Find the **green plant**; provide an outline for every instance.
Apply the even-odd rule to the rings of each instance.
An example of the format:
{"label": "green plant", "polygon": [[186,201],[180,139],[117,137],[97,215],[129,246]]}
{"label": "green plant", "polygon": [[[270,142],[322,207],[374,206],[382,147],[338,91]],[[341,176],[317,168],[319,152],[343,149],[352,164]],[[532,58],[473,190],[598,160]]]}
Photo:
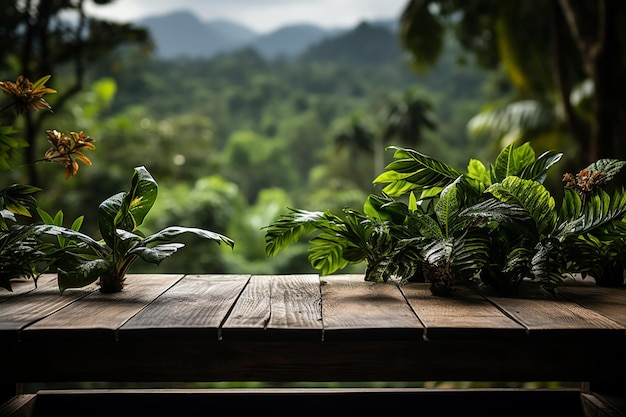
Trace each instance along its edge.
{"label": "green plant", "polygon": [[31,212],[37,205],[33,194],[40,190],[36,187],[14,184],[0,190],[0,287],[12,291],[11,280],[15,278],[25,277],[32,278],[36,282],[41,272],[54,262],[54,246],[45,242],[40,239],[43,229],[41,225],[27,224],[19,224],[16,216],[31,217]]}
{"label": "green plant", "polygon": [[455,284],[463,282],[485,286],[505,295],[515,295],[523,280],[537,280],[545,290],[553,293],[567,274],[593,275],[599,284],[623,285],[626,254],[625,230],[626,196],[623,190],[616,190],[612,196],[601,189],[626,163],[618,160],[599,160],[575,176],[568,174],[564,175],[565,195],[560,208],[543,184],[548,172],[562,157],[561,153],[548,151],[537,157],[529,143],[505,147],[488,170],[479,160],[471,159],[466,173],[411,149],[393,147],[395,160],[373,182],[385,184],[381,196],[370,195],[364,207],[364,214],[345,209],[343,219],[328,213],[294,210],[266,228],[266,253],[272,255],[299,239],[303,233],[320,232],[311,242],[309,261],[324,273],[331,273],[351,262],[367,261],[366,280],[385,281],[394,276],[401,282],[414,279],[430,282],[433,294],[451,295]]}
{"label": "green plant", "polygon": [[146,168],[141,166],[135,168],[129,191],[117,193],[101,203],[98,209],[98,223],[102,240],[98,241],[78,231],[50,224],[44,232],[64,239],[63,253],[57,262],[59,287],[62,292],[68,288],[82,287],[98,280],[101,292],[108,293],[121,291],[124,285],[125,277],[130,267],[139,259],[149,263],[158,264],[184,246],[184,243],[171,242],[182,234],[187,233],[219,243],[223,242],[233,248],[234,243],[230,238],[214,232],[197,228],[173,226],[167,227],[152,235],[144,236],[139,229],[156,200],[158,189],[158,185]]}

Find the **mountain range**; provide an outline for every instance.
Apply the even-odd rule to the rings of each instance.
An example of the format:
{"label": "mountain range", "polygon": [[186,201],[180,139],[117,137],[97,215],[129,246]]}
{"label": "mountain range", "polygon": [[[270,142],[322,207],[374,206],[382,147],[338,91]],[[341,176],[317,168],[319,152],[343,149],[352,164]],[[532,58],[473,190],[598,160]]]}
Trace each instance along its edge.
{"label": "mountain range", "polygon": [[[344,28],[328,29],[309,24],[295,24],[282,27],[269,33],[260,34],[243,25],[231,21],[223,20],[201,21],[193,12],[179,11],[163,15],[147,17],[134,23],[138,25],[147,28],[151,34],[156,47],[156,57],[167,59],[184,57],[193,58],[210,58],[218,54],[251,47],[266,59],[289,58],[305,55],[329,59],[338,54],[336,46],[327,51],[322,45],[326,42],[343,44],[342,50],[359,50],[366,50],[376,55],[378,51],[386,56],[390,54],[396,55],[395,50],[399,50],[396,34],[397,22],[392,20],[384,21],[364,22],[353,28]],[[365,41],[360,48],[356,42],[360,39]],[[372,59],[381,59],[375,55]]]}

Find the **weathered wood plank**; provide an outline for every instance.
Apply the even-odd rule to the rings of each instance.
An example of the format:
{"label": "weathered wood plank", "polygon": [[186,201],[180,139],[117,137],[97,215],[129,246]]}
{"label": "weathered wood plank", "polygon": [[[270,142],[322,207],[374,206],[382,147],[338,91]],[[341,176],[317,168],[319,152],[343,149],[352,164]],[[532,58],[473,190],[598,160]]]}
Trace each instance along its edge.
{"label": "weathered wood plank", "polygon": [[430,284],[422,283],[408,283],[400,287],[409,303],[425,327],[425,335],[428,340],[447,338],[457,339],[512,338],[521,338],[526,336],[525,328],[504,314],[492,304],[480,295],[469,289],[460,287],[455,290],[454,296],[445,298],[433,296],[429,288]]}
{"label": "weathered wood plank", "polygon": [[357,275],[335,275],[324,277],[322,281],[322,313],[324,329],[324,340],[359,339],[373,339],[388,338],[411,339],[420,340],[423,335],[423,326],[412,311],[396,285],[392,283],[377,283],[365,281],[363,274]]}
{"label": "weathered wood plank", "polygon": [[80,289],[69,289],[61,294],[58,288],[57,282],[50,275],[41,279],[37,288],[29,291],[25,294],[13,296],[7,299],[1,304],[0,313],[0,340],[18,340],[21,331],[30,324],[39,320],[71,304],[75,301],[90,294],[95,290],[95,286],[90,286]]}
{"label": "weathered wood plank", "polygon": [[314,339],[321,340],[322,334],[319,276],[306,274],[305,275],[265,276],[252,276],[248,284],[222,327],[222,338],[258,337],[260,331],[267,338],[283,338]]}
{"label": "weathered wood plank", "polygon": [[626,288],[615,288],[601,287],[593,285],[565,285],[560,290],[560,294],[568,298],[589,309],[601,314],[614,321],[626,328]]}
{"label": "weathered wood plank", "polygon": [[115,339],[118,328],[144,308],[158,296],[183,277],[182,275],[168,274],[145,274],[135,275],[129,274],[125,286],[121,292],[112,294],[102,294],[98,290],[83,298],[80,303],[73,304],[51,316],[45,318],[24,329],[22,333],[22,339],[39,339],[49,337],[60,338],[96,338]]}
{"label": "weathered wood plank", "polygon": [[534,285],[528,284],[523,287],[523,291],[517,296],[513,298],[489,296],[488,298],[501,309],[520,323],[527,329],[529,337],[543,337],[557,339],[576,337],[599,337],[624,338],[624,327],[598,313],[588,309],[572,301],[547,294]]}
{"label": "weathered wood plank", "polygon": [[250,275],[187,275],[181,280],[123,325],[119,331],[119,339],[143,337],[177,338],[182,337],[203,337],[218,340],[218,329],[249,279]]}
{"label": "weathered wood plank", "polygon": [[12,291],[9,291],[3,288],[0,288],[0,302],[9,299],[18,295],[27,293],[35,289],[36,287],[52,281],[56,282],[57,277],[56,274],[42,274],[37,281],[37,285],[35,285],[35,281],[32,279],[15,279],[11,281]]}

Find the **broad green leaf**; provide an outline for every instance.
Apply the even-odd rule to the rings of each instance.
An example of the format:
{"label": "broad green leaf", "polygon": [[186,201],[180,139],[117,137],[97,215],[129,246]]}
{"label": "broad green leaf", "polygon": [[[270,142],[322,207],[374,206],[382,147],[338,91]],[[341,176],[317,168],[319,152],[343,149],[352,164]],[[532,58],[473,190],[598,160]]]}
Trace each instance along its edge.
{"label": "broad green leaf", "polygon": [[435,206],[435,211],[438,221],[442,228],[445,237],[449,237],[450,233],[451,223],[454,216],[460,209],[460,204],[457,191],[457,185],[462,177],[459,178],[442,190],[440,197]]}
{"label": "broad green leaf", "polygon": [[547,175],[549,169],[562,159],[563,154],[555,151],[547,151],[542,154],[531,164],[523,168],[518,176],[521,178],[534,180],[543,183]]}
{"label": "broad green leaf", "polygon": [[403,207],[402,204],[386,196],[374,195],[370,194],[364,203],[363,210],[366,216],[372,219],[377,219],[381,221],[390,221],[396,224],[402,224],[406,216],[406,206]]}
{"label": "broad green leaf", "polygon": [[528,141],[522,145],[518,146],[514,143],[513,143],[504,148],[497,157],[495,163],[492,167],[491,174],[492,183],[503,181],[508,176],[519,176],[523,169],[535,161],[535,153]]}
{"label": "broad green leaf", "polygon": [[310,241],[309,256],[308,258],[311,265],[316,269],[320,270],[322,275],[329,275],[338,270],[345,268],[350,262],[343,257],[343,252],[349,243],[344,239],[338,239],[336,235],[328,233],[322,233]]}
{"label": "broad green leaf", "polygon": [[58,285],[61,292],[62,292],[69,288],[80,288],[95,282],[105,272],[109,270],[110,266],[109,262],[103,259],[85,260],[83,260],[72,262],[71,269],[66,269],[63,267],[58,267]]}
{"label": "broad green leaf", "polygon": [[415,193],[411,192],[409,196],[408,208],[411,212],[415,212],[418,208],[417,202],[417,198],[415,197]]}
{"label": "broad green leaf", "polygon": [[502,182],[494,184],[486,190],[500,200],[506,202],[511,202],[519,204],[527,210],[535,222],[539,234],[548,234],[553,231],[556,221],[556,216],[555,201],[546,188],[539,182],[532,180],[527,180],[514,176],[508,176]]}
{"label": "broad green leaf", "polygon": [[183,234],[192,234],[201,238],[215,241],[219,244],[223,242],[229,246],[234,248],[234,243],[232,239],[218,233],[203,229],[190,227],[170,226],[162,230],[143,239],[143,245],[147,246],[150,244],[158,242],[168,242],[178,237]]}
{"label": "broad green leaf", "polygon": [[491,179],[490,174],[482,162],[476,159],[470,159],[467,169],[467,177],[474,180],[478,181],[479,192],[482,192],[487,187],[491,185]]}
{"label": "broad green leaf", "polygon": [[180,243],[168,243],[162,244],[150,248],[143,246],[137,247],[130,251],[129,255],[136,255],[140,257],[143,261],[154,264],[158,265],[161,261],[175,253],[179,249],[185,246],[184,244]]}
{"label": "broad green leaf", "polygon": [[440,224],[434,219],[428,215],[424,213],[416,211],[412,213],[409,220],[412,226],[416,227],[420,234],[424,237],[430,239],[444,239],[444,232],[443,232]]}
{"label": "broad green leaf", "polygon": [[142,166],[135,168],[135,172],[131,181],[131,187],[129,191],[126,195],[124,201],[128,206],[129,211],[133,217],[136,227],[140,227],[146,216],[154,204],[156,200],[158,192],[158,185],[146,168]]}
{"label": "broad green leaf", "polygon": [[[123,191],[110,197],[101,203],[98,208],[98,219],[99,229],[103,239],[110,247],[114,247],[115,232],[117,228],[115,222],[115,220],[122,205],[125,194]],[[129,230],[129,227],[123,227],[124,230]],[[131,231],[135,229],[132,227]]]}

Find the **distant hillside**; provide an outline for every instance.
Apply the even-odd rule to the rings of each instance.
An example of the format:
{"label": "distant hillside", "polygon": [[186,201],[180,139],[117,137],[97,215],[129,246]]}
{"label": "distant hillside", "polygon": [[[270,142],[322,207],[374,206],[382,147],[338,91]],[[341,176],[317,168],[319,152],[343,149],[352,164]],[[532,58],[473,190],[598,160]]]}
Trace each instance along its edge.
{"label": "distant hillside", "polygon": [[210,57],[222,52],[232,51],[252,41],[257,37],[256,33],[245,27],[231,22],[224,21],[202,22],[191,12],[182,11],[159,16],[149,17],[136,22],[137,25],[145,27],[150,31],[156,45],[156,54],[163,58],[174,58],[182,56],[193,57]]}
{"label": "distant hillside", "polygon": [[302,57],[309,60],[343,62],[351,62],[365,64],[388,62],[396,62],[402,58],[402,50],[397,35],[389,29],[390,25],[364,23],[352,30],[331,38],[322,41],[311,47]]}
{"label": "distant hillside", "polygon": [[287,26],[260,37],[249,45],[258,51],[263,56],[267,58],[275,58],[280,56],[291,57],[299,55],[312,45],[331,35],[333,32],[328,31],[313,25],[302,24]]}
{"label": "distant hillside", "polygon": [[150,17],[137,21],[137,25],[145,27],[150,31],[155,42],[157,56],[166,59],[182,57],[201,58],[211,58],[218,54],[231,52],[244,48],[251,48],[267,59],[274,59],[280,57],[292,58],[304,55],[310,59],[367,62],[395,59],[399,53],[399,47],[394,34],[398,23],[393,20],[364,23],[355,28],[325,29],[311,24],[301,24],[285,26],[267,34],[259,34],[242,25],[225,20],[202,21],[194,14],[185,10],[157,16]]}

